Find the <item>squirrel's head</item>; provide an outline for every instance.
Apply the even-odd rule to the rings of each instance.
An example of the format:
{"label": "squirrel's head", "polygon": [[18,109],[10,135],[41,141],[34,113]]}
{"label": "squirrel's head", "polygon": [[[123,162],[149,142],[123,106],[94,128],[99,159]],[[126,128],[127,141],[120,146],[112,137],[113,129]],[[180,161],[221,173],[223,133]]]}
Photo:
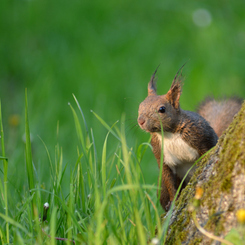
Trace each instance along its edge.
{"label": "squirrel's head", "polygon": [[176,75],[173,81],[169,91],[164,95],[157,95],[156,90],[156,81],[155,76],[157,69],[152,76],[150,81],[148,85],[148,95],[144,101],[140,104],[138,112],[138,123],[140,127],[144,130],[148,132],[161,132],[161,123],[163,128],[163,131],[168,132],[173,132],[177,126],[179,120],[180,110],[179,101],[181,93],[182,83],[182,74],[179,75],[179,70]]}

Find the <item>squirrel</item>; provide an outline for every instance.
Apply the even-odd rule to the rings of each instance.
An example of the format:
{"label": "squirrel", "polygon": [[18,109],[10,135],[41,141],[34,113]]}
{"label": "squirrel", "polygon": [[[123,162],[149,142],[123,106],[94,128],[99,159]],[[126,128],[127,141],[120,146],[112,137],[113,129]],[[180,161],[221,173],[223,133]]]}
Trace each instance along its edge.
{"label": "squirrel", "polygon": [[[225,100],[219,102],[210,98],[203,102],[198,109],[198,113],[181,109],[179,101],[182,90],[182,85],[183,81],[182,72],[179,76],[179,71],[184,67],[182,66],[177,73],[168,92],[164,95],[157,95],[156,90],[156,81],[155,76],[157,69],[153,74],[148,85],[148,95],[144,101],[140,104],[138,112],[138,124],[143,130],[152,134],[151,143],[155,157],[160,169],[162,144],[163,142],[163,160],[162,179],[160,197],[160,202],[164,210],[168,211],[176,193],[179,185],[188,170],[199,157],[216,145],[218,138],[231,122],[234,116],[241,109],[242,100],[236,98]],[[189,173],[182,188],[184,188],[194,173],[194,168]],[[163,130],[164,136],[162,139],[161,130]]]}

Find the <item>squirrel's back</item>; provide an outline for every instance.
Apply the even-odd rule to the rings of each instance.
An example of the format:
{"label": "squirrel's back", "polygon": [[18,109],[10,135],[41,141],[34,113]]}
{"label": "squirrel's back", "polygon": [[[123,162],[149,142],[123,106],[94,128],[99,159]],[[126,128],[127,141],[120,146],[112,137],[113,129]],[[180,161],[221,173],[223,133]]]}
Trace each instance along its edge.
{"label": "squirrel's back", "polygon": [[233,118],[238,112],[241,108],[243,100],[239,98],[233,98],[226,99],[220,100],[216,100],[212,98],[207,98],[199,107],[197,111],[200,115],[207,120],[212,128],[213,128],[219,138],[221,136],[223,132],[229,125],[232,122]]}

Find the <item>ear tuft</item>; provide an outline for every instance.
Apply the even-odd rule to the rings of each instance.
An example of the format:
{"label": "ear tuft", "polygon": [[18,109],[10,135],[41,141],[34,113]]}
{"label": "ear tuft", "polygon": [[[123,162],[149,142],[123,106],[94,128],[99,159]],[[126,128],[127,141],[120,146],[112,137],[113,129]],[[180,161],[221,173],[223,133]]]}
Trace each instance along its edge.
{"label": "ear tuft", "polygon": [[[184,79],[182,75],[182,68],[183,68],[186,63],[178,70],[178,71],[175,76],[171,86],[170,89],[166,95],[167,98],[170,103],[175,109],[179,109],[179,101],[182,90],[183,81]],[[181,72],[179,75],[180,70]]]}
{"label": "ear tuft", "polygon": [[148,85],[148,96],[152,95],[156,95],[156,89],[157,91],[156,86],[156,80],[155,76],[159,66],[158,66],[154,73],[153,74],[150,81]]}

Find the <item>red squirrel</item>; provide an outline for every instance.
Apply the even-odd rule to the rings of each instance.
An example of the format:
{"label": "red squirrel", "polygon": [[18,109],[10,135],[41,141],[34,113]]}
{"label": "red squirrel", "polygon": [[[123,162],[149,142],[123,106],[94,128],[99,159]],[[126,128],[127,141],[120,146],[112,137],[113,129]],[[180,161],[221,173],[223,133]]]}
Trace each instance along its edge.
{"label": "red squirrel", "polygon": [[[163,139],[163,166],[160,199],[161,206],[167,211],[170,207],[180,183],[188,170],[199,157],[216,145],[218,138],[231,121],[234,115],[240,110],[242,102],[237,99],[231,99],[218,102],[213,99],[206,100],[199,108],[198,113],[184,110],[180,108],[179,101],[182,90],[182,74],[178,75],[182,67],[177,73],[167,94],[163,95],[157,95],[156,90],[156,84],[155,75],[157,70],[154,72],[148,85],[148,95],[144,101],[140,104],[138,114],[138,124],[143,130],[152,134],[151,143],[155,157],[160,168],[162,141]],[[193,169],[189,174],[185,182],[184,187],[192,175],[194,171]],[[164,135],[162,140],[161,125]]]}

